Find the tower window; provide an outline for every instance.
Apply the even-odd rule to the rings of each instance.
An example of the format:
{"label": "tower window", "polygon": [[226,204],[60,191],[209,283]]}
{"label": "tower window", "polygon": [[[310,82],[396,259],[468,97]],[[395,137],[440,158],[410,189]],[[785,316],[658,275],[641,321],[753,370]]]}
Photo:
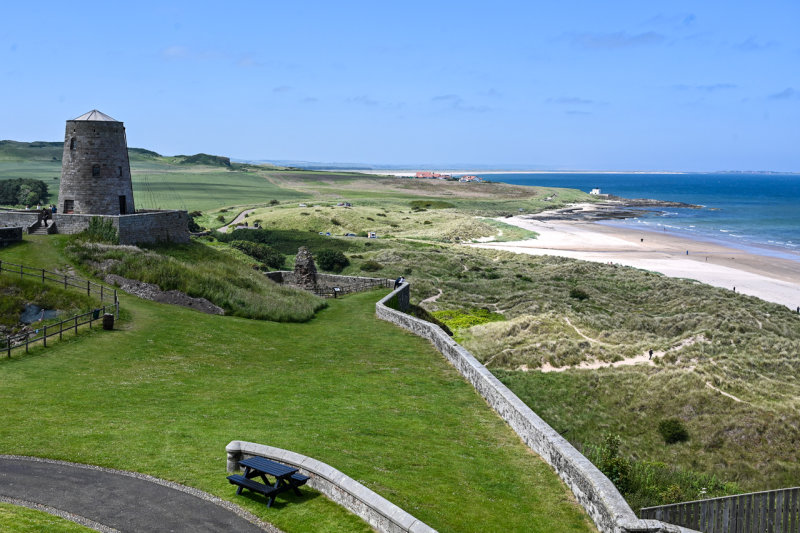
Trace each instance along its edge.
{"label": "tower window", "polygon": [[75,138],[72,138],[70,141],[70,150],[75,150]]}
{"label": "tower window", "polygon": [[118,168],[119,172],[119,176],[122,177],[123,173],[122,172],[122,168],[120,165]]}
{"label": "tower window", "polygon": [[100,165],[93,165],[92,168],[92,177],[99,177],[100,175]]}

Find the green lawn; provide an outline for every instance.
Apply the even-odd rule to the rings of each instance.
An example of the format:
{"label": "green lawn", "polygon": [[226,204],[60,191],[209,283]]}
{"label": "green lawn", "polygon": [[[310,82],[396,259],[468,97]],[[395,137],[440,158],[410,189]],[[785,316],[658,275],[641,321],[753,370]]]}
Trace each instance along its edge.
{"label": "green lawn", "polygon": [[75,533],[90,532],[94,530],[53,515],[40,511],[4,503],[0,503],[0,521],[3,533],[26,533],[51,532],[56,531],[64,533]]}
{"label": "green lawn", "polygon": [[[429,343],[374,317],[374,303],[384,292],[378,291],[336,300],[307,324],[285,324],[207,315],[123,296],[122,305],[132,318],[112,332],[94,331],[51,347],[0,361],[4,430],[0,435],[0,448],[4,453],[40,456],[142,472],[200,488],[237,503],[287,531],[368,531],[367,525],[329,501],[305,490],[306,497],[282,500],[270,510],[258,499],[236,496],[225,478],[225,444],[234,439],[264,443],[309,455],[338,468],[440,531],[586,531],[594,528],[551,469],[524,445]],[[0,258],[37,264],[41,254],[56,262],[58,253],[44,244],[45,238],[27,238],[25,243],[1,251]]]}

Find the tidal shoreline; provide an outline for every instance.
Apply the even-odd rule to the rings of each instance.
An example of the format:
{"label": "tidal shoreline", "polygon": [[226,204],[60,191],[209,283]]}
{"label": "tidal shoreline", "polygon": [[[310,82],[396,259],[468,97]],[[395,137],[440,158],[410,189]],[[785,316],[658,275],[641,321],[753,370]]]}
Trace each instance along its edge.
{"label": "tidal shoreline", "polygon": [[[796,260],[759,254],[713,242],[699,240],[683,235],[608,224],[596,221],[611,219],[587,218],[582,207],[571,220],[551,212],[551,218],[544,214],[497,219],[502,222],[537,232],[538,238],[515,242],[487,243],[476,243],[471,246],[537,255],[552,255],[598,262],[611,263],[659,272],[670,277],[687,278],[784,305],[794,310],[800,305],[800,255]],[[586,210],[591,212],[593,204],[588,204]]]}

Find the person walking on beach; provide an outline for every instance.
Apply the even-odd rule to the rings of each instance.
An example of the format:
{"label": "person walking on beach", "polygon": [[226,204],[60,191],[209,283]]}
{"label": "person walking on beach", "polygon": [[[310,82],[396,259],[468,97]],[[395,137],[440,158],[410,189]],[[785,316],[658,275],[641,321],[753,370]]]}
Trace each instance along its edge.
{"label": "person walking on beach", "polygon": [[650,349],[649,352],[649,360],[652,360],[653,352],[654,354],[653,349]]}

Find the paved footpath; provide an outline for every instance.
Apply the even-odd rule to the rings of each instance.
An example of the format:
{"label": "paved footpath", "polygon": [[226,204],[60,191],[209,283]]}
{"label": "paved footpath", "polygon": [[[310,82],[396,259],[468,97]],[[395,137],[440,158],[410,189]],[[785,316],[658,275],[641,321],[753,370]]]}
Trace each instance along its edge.
{"label": "paved footpath", "polygon": [[0,500],[49,512],[103,532],[239,532],[247,533],[278,532],[273,526],[259,521],[255,516],[232,504],[201,491],[141,474],[112,470],[99,467],[28,457],[0,455]]}

